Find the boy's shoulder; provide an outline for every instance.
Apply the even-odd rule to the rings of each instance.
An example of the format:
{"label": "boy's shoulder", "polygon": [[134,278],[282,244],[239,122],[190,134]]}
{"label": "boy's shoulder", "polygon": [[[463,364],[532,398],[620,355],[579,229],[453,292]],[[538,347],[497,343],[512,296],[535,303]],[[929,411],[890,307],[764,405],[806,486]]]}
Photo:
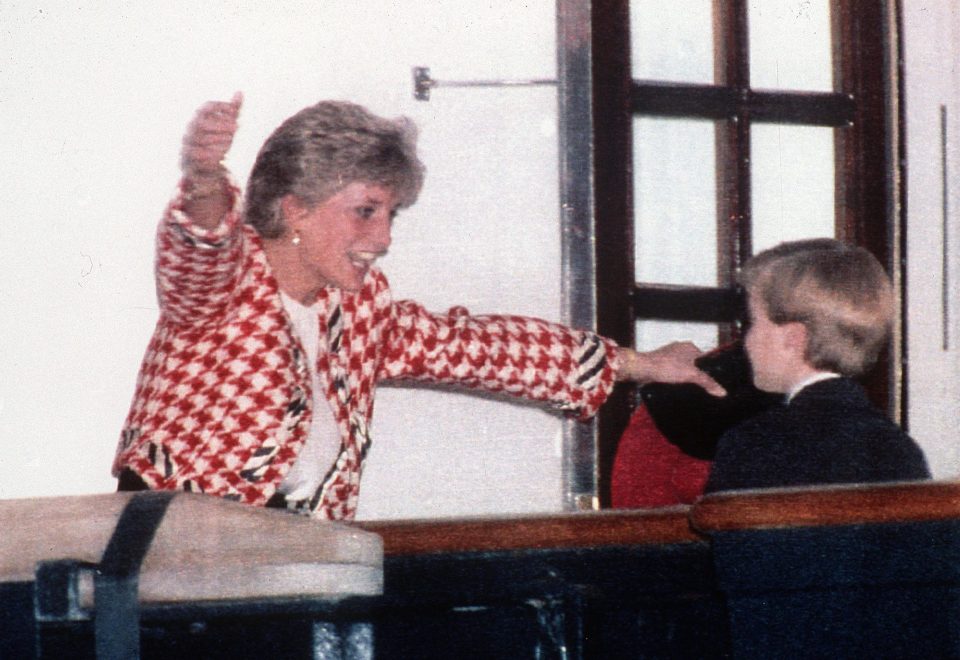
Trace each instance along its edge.
{"label": "boy's shoulder", "polygon": [[909,439],[901,429],[870,402],[863,387],[851,379],[844,377],[837,377],[813,383],[796,394],[789,403],[771,408],[732,429],[729,434],[730,438],[753,436],[763,436],[769,443],[778,438],[794,443],[806,440],[817,440],[819,445],[855,442],[877,434],[891,434]]}
{"label": "boy's shoulder", "polygon": [[791,403],[799,405],[809,402],[821,403],[826,400],[831,400],[859,405],[866,407],[872,407],[863,387],[853,379],[843,376],[838,376],[817,381],[800,390],[794,397]]}
{"label": "boy's shoulder", "polygon": [[871,404],[863,388],[848,378],[836,378],[816,383],[798,393],[789,404],[774,407],[733,428],[720,439],[717,456],[721,474],[731,472],[735,474],[752,464],[746,471],[755,483],[733,487],[766,487],[788,485],[811,485],[819,483],[870,482],[924,478],[929,474],[923,454],[918,445],[896,424]]}
{"label": "boy's shoulder", "polygon": [[837,439],[842,441],[859,440],[867,441],[880,435],[912,441],[903,430],[883,412],[872,404],[864,388],[854,380],[843,376],[814,383],[798,393],[787,407],[791,421],[818,433],[833,430],[840,434]]}

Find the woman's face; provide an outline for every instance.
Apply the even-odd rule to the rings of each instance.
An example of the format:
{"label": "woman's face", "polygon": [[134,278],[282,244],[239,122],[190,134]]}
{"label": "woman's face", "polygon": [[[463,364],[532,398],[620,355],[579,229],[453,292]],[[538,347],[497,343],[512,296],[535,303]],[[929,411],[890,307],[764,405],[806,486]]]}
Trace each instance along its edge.
{"label": "woman's face", "polygon": [[354,181],[326,200],[311,209],[307,208],[287,219],[288,229],[298,235],[297,255],[302,275],[316,286],[332,286],[351,291],[359,290],[367,272],[376,259],[386,254],[391,242],[391,225],[397,209],[395,196],[392,190],[377,185]]}

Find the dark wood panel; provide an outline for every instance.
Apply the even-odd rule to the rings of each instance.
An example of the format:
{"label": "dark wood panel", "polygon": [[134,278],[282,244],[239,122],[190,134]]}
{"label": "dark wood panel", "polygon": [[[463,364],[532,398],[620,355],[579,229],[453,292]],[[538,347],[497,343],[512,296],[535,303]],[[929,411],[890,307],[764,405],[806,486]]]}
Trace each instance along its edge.
{"label": "dark wood panel", "polygon": [[736,288],[694,287],[637,284],[632,297],[634,313],[637,319],[659,319],[677,321],[729,323],[741,320],[744,308],[743,292]]}
{"label": "dark wood panel", "polygon": [[844,94],[789,91],[740,90],[735,87],[634,81],[631,94],[631,109],[637,114],[668,117],[710,119],[732,119],[749,115],[752,121],[840,127],[854,121],[856,108],[853,98]]}
{"label": "dark wood panel", "polygon": [[636,114],[667,117],[710,119],[726,119],[736,116],[738,108],[738,92],[732,88],[709,85],[694,85],[640,81],[634,81],[631,93],[631,109]]}
{"label": "dark wood panel", "polygon": [[[750,174],[751,143],[749,112],[745,112],[744,117],[717,123],[715,136],[717,181],[716,219],[717,241],[717,283],[723,286],[733,286],[738,269],[752,254],[752,185]],[[716,82],[737,89],[749,89],[749,46],[746,3],[742,0],[731,0],[727,2],[714,4],[714,61]],[[722,345],[739,337],[739,328],[730,324],[720,325],[719,340]]]}
{"label": "dark wood panel", "polygon": [[[631,72],[630,63],[629,0],[597,0],[590,3],[592,20],[591,34],[593,118],[596,286],[597,317],[596,326],[599,333],[613,339],[623,346],[634,346],[634,325],[630,302],[630,297],[635,277],[632,184],[633,118],[630,108]],[[636,388],[627,383],[619,383],[597,416],[598,434],[597,457],[598,496],[603,507],[610,503],[609,478],[618,441],[629,421]]]}
{"label": "dark wood panel", "polygon": [[[888,3],[882,0],[841,0],[833,14],[834,41],[840,51],[835,58],[834,80],[837,90],[855,100],[856,108],[854,119],[847,127],[836,131],[837,168],[836,189],[837,237],[870,249],[892,274],[902,270],[894,249],[898,221],[893,210],[899,184],[892,174],[897,164],[890,163],[891,128],[898,119],[892,115],[892,102],[898,91],[890,79],[888,66],[899,38],[895,21],[888,24]],[[896,420],[903,411],[897,407],[902,386],[896,377],[896,367],[884,353],[878,368],[872,371],[865,383],[873,403],[886,411]],[[893,353],[898,356],[905,338],[895,337],[900,346]]]}
{"label": "dark wood panel", "polygon": [[845,126],[854,120],[856,107],[853,97],[837,93],[792,92],[753,91],[747,94],[745,105],[750,108],[752,121],[757,122],[791,123],[831,127],[840,127]]}

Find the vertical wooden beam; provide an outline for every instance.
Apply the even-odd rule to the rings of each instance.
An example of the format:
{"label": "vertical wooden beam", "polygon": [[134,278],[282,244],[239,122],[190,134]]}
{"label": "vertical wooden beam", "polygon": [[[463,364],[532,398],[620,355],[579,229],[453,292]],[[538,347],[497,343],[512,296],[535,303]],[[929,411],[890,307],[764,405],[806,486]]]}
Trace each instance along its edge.
{"label": "vertical wooden beam", "polygon": [[[742,102],[736,114],[716,124],[717,214],[717,230],[718,286],[733,286],[737,270],[752,253],[752,221],[750,157],[750,111]],[[713,33],[715,58],[715,84],[733,88],[743,102],[750,87],[748,13],[746,0],[715,1]],[[739,331],[733,323],[720,326],[719,340],[722,345],[738,337]]]}
{"label": "vertical wooden beam", "polygon": [[[597,311],[597,331],[625,346],[633,346],[635,333],[631,296],[635,279],[632,187],[633,119],[630,103],[632,79],[630,60],[629,0],[594,0],[592,4],[593,97],[594,177],[596,207]],[[618,440],[630,418],[634,389],[621,384],[599,414],[598,471],[600,476],[599,493],[602,505],[609,504],[609,478]]]}
{"label": "vertical wooden beam", "polygon": [[[899,184],[894,176],[895,164],[890,162],[891,126],[895,126],[896,118],[891,115],[891,98],[897,91],[891,80],[892,53],[896,53],[896,22],[889,19],[889,3],[884,0],[835,0],[832,6],[834,38],[834,85],[836,90],[850,96],[855,101],[855,118],[849,126],[836,129],[836,216],[838,237],[867,248],[884,264],[897,282],[901,271],[896,246],[894,209],[896,205],[895,189]],[[872,401],[899,419],[902,382],[898,375],[897,359],[902,349],[902,335],[894,337],[893,349],[865,381]]]}
{"label": "vertical wooden beam", "polygon": [[736,269],[752,254],[751,227],[750,114],[745,102],[750,85],[748,17],[746,0],[733,0],[714,3],[715,84],[733,88],[740,97],[739,111],[725,121],[718,123],[716,131],[718,186],[717,214],[718,230],[718,261],[719,285],[730,285]]}

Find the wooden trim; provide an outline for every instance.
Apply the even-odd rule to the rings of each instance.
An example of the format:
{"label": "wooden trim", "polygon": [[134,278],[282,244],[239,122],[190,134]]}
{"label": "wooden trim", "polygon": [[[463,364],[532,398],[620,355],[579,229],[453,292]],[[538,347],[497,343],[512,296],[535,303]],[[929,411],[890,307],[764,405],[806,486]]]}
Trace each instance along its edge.
{"label": "wooden trim", "polygon": [[[751,235],[750,116],[749,108],[741,108],[736,116],[717,126],[718,207],[718,245],[720,284],[732,284],[733,273],[751,253]],[[749,55],[747,7],[745,0],[715,3],[715,77],[718,83],[728,86],[745,95],[749,89]]]}
{"label": "wooden trim", "polygon": [[[719,286],[733,286],[737,270],[752,253],[752,217],[750,164],[750,132],[749,111],[742,110],[737,116],[718,123],[716,127],[717,215],[717,269]],[[749,52],[747,16],[747,3],[743,0],[714,3],[715,82],[745,92],[749,89]],[[738,338],[740,327],[736,324],[720,325],[718,340],[722,345]]]}
{"label": "wooden trim", "polygon": [[[631,84],[629,10],[629,0],[596,0],[591,5],[592,27],[591,35],[594,160],[597,329],[599,333],[613,339],[623,346],[634,346],[635,329],[630,300],[634,281],[633,182],[633,118],[630,108]],[[597,416],[598,431],[597,452],[598,495],[601,506],[610,506],[610,477],[617,444],[630,418],[635,388],[622,382],[616,388]]]}
{"label": "wooden trim", "polygon": [[852,98],[855,102],[854,115],[850,125],[838,131],[837,143],[839,168],[837,186],[838,236],[866,247],[886,264],[889,256],[888,188],[887,99],[890,92],[885,64],[889,56],[884,0],[839,0],[836,5],[835,17],[838,46],[841,50],[834,73],[837,91]]}
{"label": "wooden trim", "polygon": [[757,122],[810,125],[815,126],[845,126],[853,119],[855,107],[854,100],[844,94],[804,92],[776,92],[751,90],[743,104],[750,109],[752,121]]}
{"label": "wooden trim", "polygon": [[846,95],[835,93],[741,90],[732,87],[634,81],[631,92],[631,108],[633,113],[653,116],[723,120],[737,118],[744,111],[748,111],[753,121],[822,126],[846,126],[854,120],[855,106],[853,99]]}
{"label": "wooden trim", "polygon": [[[889,160],[889,95],[897,92],[886,79],[890,53],[888,27],[885,0],[835,0],[833,7],[835,43],[840,52],[835,57],[835,86],[837,92],[850,96],[855,102],[855,114],[850,126],[836,130],[837,168],[836,191],[837,237],[868,248],[891,271],[899,265],[892,262],[892,219],[889,211],[893,207],[892,166]],[[889,357],[883,354],[879,365],[864,381],[872,402],[895,416],[893,387]]]}
{"label": "wooden trim", "polygon": [[633,116],[630,110],[631,71],[630,67],[629,3],[625,0],[608,0],[593,4],[592,48],[593,52],[592,71],[594,86],[593,105],[594,165],[596,215],[595,222],[597,275],[598,331],[624,345],[633,345],[633,326],[628,304],[634,278],[633,198],[632,193]]}
{"label": "wooden trim", "polygon": [[610,511],[556,515],[442,520],[360,522],[354,524],[366,531],[378,534],[383,538],[385,555],[390,556],[438,553],[508,551],[571,548],[594,548],[604,546],[627,546],[699,542],[703,540],[689,526],[689,507],[679,506],[665,509],[638,511]]}
{"label": "wooden trim", "polygon": [[960,481],[917,481],[731,492],[706,495],[693,505],[641,510],[611,510],[596,512],[438,520],[368,521],[351,524],[382,537],[386,556],[586,548],[703,542],[715,532],[822,526],[904,523],[960,519]]}
{"label": "wooden trim", "polygon": [[778,490],[774,491],[745,491],[708,495],[697,502],[691,512],[691,527],[706,534],[715,532],[767,528],[888,523],[903,523],[955,519],[960,519],[960,482],[924,482],[912,482]]}
{"label": "wooden trim", "polygon": [[634,81],[631,92],[631,109],[633,113],[651,116],[709,119],[728,119],[736,115],[739,102],[737,90],[732,88],[712,85],[699,85],[657,82],[646,82]]}
{"label": "wooden trim", "polygon": [[891,127],[892,164],[894,171],[891,194],[892,209],[891,214],[893,257],[891,261],[891,274],[898,289],[899,301],[899,317],[894,325],[893,347],[891,351],[893,359],[889,369],[891,391],[889,412],[891,417],[909,431],[910,421],[908,414],[910,373],[908,347],[910,328],[907,299],[908,285],[906,262],[908,239],[908,203],[906,183],[908,179],[905,88],[905,66],[902,52],[903,18],[901,1],[890,0],[890,19],[895,40],[888,69],[896,78],[891,94],[895,94],[892,100],[894,108]]}
{"label": "wooden trim", "polygon": [[390,556],[447,552],[487,552],[573,548],[587,548],[696,542],[704,540],[690,529],[688,505],[663,509],[636,511],[607,511],[540,516],[525,516],[444,520],[414,520],[358,522],[354,524],[366,531],[378,534],[383,538],[384,555]]}
{"label": "wooden trim", "polygon": [[741,320],[744,304],[742,292],[738,288],[696,287],[649,284],[637,284],[633,293],[633,307],[636,318],[715,323],[731,323]]}

